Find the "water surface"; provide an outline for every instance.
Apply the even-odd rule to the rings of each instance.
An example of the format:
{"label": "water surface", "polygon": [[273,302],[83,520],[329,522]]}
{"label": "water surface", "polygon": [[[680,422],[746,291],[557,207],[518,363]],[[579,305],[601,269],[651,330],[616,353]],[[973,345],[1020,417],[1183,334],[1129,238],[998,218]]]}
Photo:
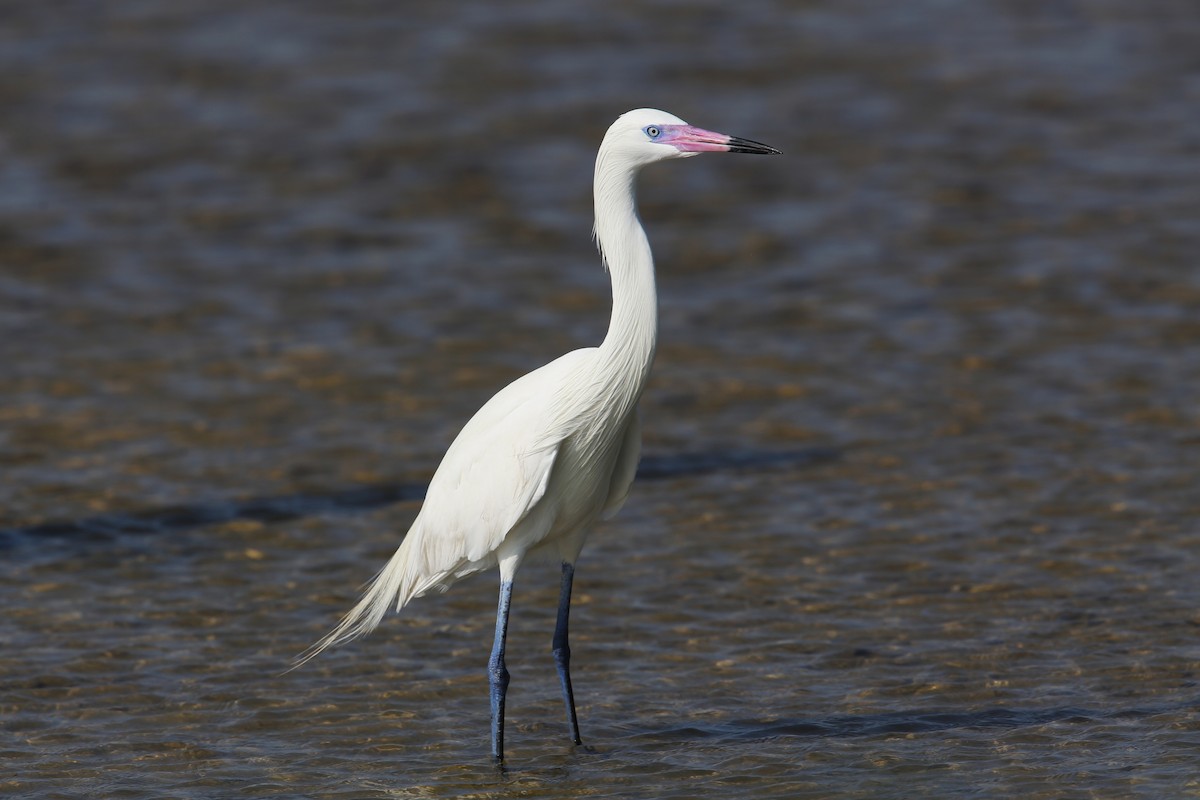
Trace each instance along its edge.
{"label": "water surface", "polygon": [[[12,3],[0,32],[0,518],[2,790],[25,797],[1023,797],[1183,797],[1200,793],[1200,550],[1196,400],[1200,385],[1200,187],[1200,19],[1186,2],[814,2],[429,4],[123,1],[103,4]],[[604,334],[609,288],[589,240],[591,156],[606,126],[624,109],[659,105],[697,124],[775,144],[782,159],[706,158],[658,167],[644,176],[642,206],[660,267],[661,350],[643,405],[646,463],[627,509],[593,535],[577,572],[573,662],[585,748],[568,745],[549,651],[557,569],[523,570],[510,635],[509,770],[498,774],[487,760],[486,660],[496,599],[492,575],[414,604],[372,636],[283,675],[292,657],[325,632],[396,546],[444,449],[467,417],[507,380]]]}

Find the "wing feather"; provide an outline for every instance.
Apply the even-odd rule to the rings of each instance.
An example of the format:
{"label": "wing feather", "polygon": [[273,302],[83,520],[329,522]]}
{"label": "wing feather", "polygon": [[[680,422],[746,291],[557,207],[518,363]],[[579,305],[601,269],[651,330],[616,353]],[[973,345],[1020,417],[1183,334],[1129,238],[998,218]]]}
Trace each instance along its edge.
{"label": "wing feather", "polygon": [[573,385],[594,348],[571,352],[511,383],[490,399],[467,423],[447,451],[433,477],[420,512],[395,554],[371,583],[360,600],[331,632],[301,656],[301,664],[325,649],[372,631],[391,607],[402,608],[409,600],[434,590],[444,590],[458,579],[497,565],[497,551],[516,530],[524,538],[523,548],[533,547],[547,535],[554,522],[555,509],[542,507],[565,438],[571,434],[563,422],[574,418],[560,406],[564,388]]}

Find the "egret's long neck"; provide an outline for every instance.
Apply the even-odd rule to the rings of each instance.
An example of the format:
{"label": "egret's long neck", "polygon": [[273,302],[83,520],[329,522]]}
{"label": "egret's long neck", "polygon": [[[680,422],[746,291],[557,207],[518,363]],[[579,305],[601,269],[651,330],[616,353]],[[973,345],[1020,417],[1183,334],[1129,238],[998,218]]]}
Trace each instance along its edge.
{"label": "egret's long neck", "polygon": [[599,349],[602,367],[609,380],[619,384],[619,389],[635,403],[644,386],[655,354],[657,334],[657,302],[653,260],[648,241],[637,214],[635,190],[636,169],[624,164],[612,164],[603,147],[597,160],[594,187],[595,215],[595,235],[611,276],[613,295],[612,313],[607,334]]}

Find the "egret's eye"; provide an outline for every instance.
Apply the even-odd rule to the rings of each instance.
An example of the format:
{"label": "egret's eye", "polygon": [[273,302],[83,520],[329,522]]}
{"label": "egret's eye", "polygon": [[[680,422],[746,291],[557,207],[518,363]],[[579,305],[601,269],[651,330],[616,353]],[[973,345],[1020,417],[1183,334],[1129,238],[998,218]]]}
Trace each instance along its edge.
{"label": "egret's eye", "polygon": [[658,137],[661,132],[659,128],[655,126],[649,126],[644,129],[644,131],[649,138],[654,139]]}

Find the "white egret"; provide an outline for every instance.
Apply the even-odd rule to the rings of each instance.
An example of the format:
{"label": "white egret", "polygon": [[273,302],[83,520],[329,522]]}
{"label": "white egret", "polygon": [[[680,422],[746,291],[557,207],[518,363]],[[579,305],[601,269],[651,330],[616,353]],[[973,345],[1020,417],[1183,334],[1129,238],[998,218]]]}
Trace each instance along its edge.
{"label": "white egret", "polygon": [[652,254],[636,210],[635,177],[646,164],[710,152],[779,154],[764,144],[692,127],[671,113],[641,108],[620,116],[609,128],[598,151],[594,174],[595,238],[612,280],[613,303],[607,335],[598,347],[575,350],[522,377],[498,392],[470,419],[449,448],[431,480],[425,501],[398,550],[339,624],[304,655],[301,664],[327,648],[372,631],[393,605],[398,610],[429,591],[443,591],[463,577],[499,566],[500,591],[494,643],[488,666],[491,707],[491,751],[498,763],[503,757],[505,696],[510,677],[505,665],[505,644],[513,580],[526,555],[543,551],[561,560],[561,592],[552,649],[562,687],[570,736],[575,744],[581,744],[569,669],[568,622],[574,566],[592,524],[615,514],[625,502],[638,465],[641,441],[637,407],[655,356],[657,331],[657,302]]}

